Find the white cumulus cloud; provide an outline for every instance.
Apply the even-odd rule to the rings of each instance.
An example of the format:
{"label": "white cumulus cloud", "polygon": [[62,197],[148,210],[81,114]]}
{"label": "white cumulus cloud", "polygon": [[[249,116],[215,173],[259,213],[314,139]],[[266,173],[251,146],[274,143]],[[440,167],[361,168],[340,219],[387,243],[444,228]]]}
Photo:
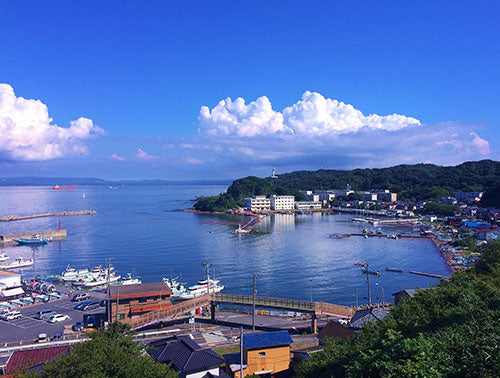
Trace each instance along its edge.
{"label": "white cumulus cloud", "polygon": [[7,84],[0,84],[0,153],[9,159],[25,161],[48,160],[74,154],[87,154],[88,150],[84,141],[95,135],[104,134],[104,130],[94,124],[92,120],[82,117],[70,122],[69,128],[60,127],[52,123],[53,119],[49,117],[47,106],[39,100],[27,99],[15,96],[13,87]]}
{"label": "white cumulus cloud", "polygon": [[326,98],[318,92],[305,91],[301,100],[279,112],[272,109],[271,101],[265,96],[260,97],[255,101],[246,104],[244,99],[238,97],[234,102],[229,98],[221,101],[211,110],[206,106],[201,107],[199,118],[200,129],[205,131],[207,135],[250,137],[279,134],[285,135],[292,134],[300,136],[314,137],[332,134],[342,134],[356,132],[365,127],[374,130],[396,131],[412,125],[420,125],[420,121],[415,118],[397,114],[383,116],[375,114],[365,115],[353,106],[333,99]]}

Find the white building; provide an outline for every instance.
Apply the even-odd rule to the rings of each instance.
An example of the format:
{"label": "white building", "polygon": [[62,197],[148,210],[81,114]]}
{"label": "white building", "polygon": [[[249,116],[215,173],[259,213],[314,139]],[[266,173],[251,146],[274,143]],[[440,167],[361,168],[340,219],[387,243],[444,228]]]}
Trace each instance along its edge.
{"label": "white building", "polygon": [[21,286],[21,274],[4,270],[0,270],[0,300],[6,298],[14,297],[25,293]]}
{"label": "white building", "polygon": [[295,209],[298,210],[302,210],[321,209],[322,207],[322,203],[318,201],[298,201],[296,202],[295,203]]}
{"label": "white building", "polygon": [[271,207],[271,200],[265,196],[256,196],[252,198],[245,198],[244,201],[244,207],[248,209],[249,210],[254,211],[269,210]]}
{"label": "white building", "polygon": [[271,195],[271,209],[274,210],[292,210],[294,209],[295,201],[295,197],[291,195]]}

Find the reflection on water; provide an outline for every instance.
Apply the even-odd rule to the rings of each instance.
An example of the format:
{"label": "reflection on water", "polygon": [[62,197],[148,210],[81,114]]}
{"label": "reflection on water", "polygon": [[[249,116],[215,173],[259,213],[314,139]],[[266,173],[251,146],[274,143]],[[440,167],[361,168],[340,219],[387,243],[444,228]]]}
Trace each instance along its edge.
{"label": "reflection on water", "polygon": [[[212,195],[225,191],[224,187],[130,186],[111,190],[106,187],[88,187],[59,192],[46,187],[0,187],[0,216],[11,214],[28,214],[55,211],[89,209],[98,211],[97,215],[61,217],[62,227],[68,230],[68,239],[38,247],[34,250],[25,246],[2,248],[11,258],[35,256],[35,266],[22,271],[30,278],[35,272],[43,275],[61,273],[68,264],[77,267],[89,267],[104,264],[107,257],[113,257],[113,263],[120,274],[124,275],[134,269],[144,282],[161,280],[173,270],[175,275],[182,273],[183,281],[192,284],[203,276],[202,262],[208,261],[216,265],[216,273],[222,280],[227,292],[251,294],[252,273],[258,273],[257,294],[309,300],[309,279],[312,279],[314,300],[354,305],[358,289],[361,302],[366,301],[366,281],[354,261],[368,261],[373,268],[382,271],[381,277],[373,277],[373,298],[384,288],[386,300],[392,299],[390,294],[404,288],[425,287],[437,283],[436,279],[411,275],[407,273],[385,273],[386,266],[448,275],[448,267],[430,240],[370,238],[354,237],[343,239],[330,239],[332,233],[361,232],[364,226],[351,222],[348,215],[293,215],[281,214],[264,218],[255,228],[256,232],[248,235],[230,234],[235,226],[223,222],[246,222],[242,217],[200,215],[171,211],[180,208],[192,207],[192,198],[201,195]],[[0,234],[32,231],[57,228],[59,219],[50,217],[0,224]],[[383,226],[390,233],[398,232],[396,226]]]}

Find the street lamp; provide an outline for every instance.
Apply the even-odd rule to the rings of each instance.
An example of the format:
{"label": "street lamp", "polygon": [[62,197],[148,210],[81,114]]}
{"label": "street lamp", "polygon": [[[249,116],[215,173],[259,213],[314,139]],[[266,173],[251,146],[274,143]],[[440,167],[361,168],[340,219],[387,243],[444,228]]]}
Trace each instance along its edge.
{"label": "street lamp", "polygon": [[377,286],[381,286],[380,287],[382,291],[382,303],[384,309],[385,307],[384,303],[385,301],[385,297],[384,290],[383,286],[378,283],[374,284]]}

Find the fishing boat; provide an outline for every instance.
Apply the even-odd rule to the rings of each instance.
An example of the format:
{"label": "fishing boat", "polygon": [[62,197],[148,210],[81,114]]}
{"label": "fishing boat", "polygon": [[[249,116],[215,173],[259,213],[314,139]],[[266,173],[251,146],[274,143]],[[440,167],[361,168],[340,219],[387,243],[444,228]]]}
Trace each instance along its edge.
{"label": "fishing boat", "polygon": [[90,277],[86,279],[82,279],[79,281],[73,283],[74,286],[85,288],[90,288],[102,286],[113,283],[117,282],[121,277],[115,273],[110,273],[109,275],[107,273],[94,277],[90,276]]}
{"label": "fishing boat", "polygon": [[395,272],[402,273],[404,272],[403,269],[395,268],[391,268],[387,267],[386,270],[386,271],[391,272]]}
{"label": "fishing boat", "polygon": [[188,296],[190,295],[189,291],[185,288],[183,284],[177,281],[176,282],[176,278],[170,280],[167,278],[163,278],[163,282],[167,285],[172,292],[171,298],[174,300],[180,300],[185,299],[194,298],[194,296]]}
{"label": "fishing boat", "polygon": [[365,274],[367,273],[370,274],[380,276],[380,272],[378,271],[370,271],[372,270],[367,271],[366,268],[362,268],[361,272]]}
{"label": "fishing boat", "polygon": [[0,262],[3,262],[8,260],[10,258],[4,254],[6,253],[1,253],[0,256]]}
{"label": "fishing boat", "polygon": [[36,245],[47,244],[49,240],[45,238],[38,234],[35,234],[28,238],[24,238],[12,239],[16,242],[21,245]]}
{"label": "fishing boat", "polygon": [[121,285],[129,285],[136,284],[140,284],[143,282],[138,278],[134,277],[132,274],[128,273],[126,277],[122,278],[121,282]]}
{"label": "fishing boat", "polygon": [[0,269],[5,269],[5,270],[21,268],[32,266],[34,264],[34,260],[33,259],[29,259],[25,260],[21,257],[22,258],[18,258],[13,262],[6,264],[0,264]]}
{"label": "fishing boat", "polygon": [[197,285],[192,286],[188,288],[188,292],[186,294],[179,296],[179,299],[189,299],[203,295],[209,293],[217,293],[223,290],[224,286],[219,284],[220,280],[215,280],[209,279],[208,281],[204,280],[198,281]]}

